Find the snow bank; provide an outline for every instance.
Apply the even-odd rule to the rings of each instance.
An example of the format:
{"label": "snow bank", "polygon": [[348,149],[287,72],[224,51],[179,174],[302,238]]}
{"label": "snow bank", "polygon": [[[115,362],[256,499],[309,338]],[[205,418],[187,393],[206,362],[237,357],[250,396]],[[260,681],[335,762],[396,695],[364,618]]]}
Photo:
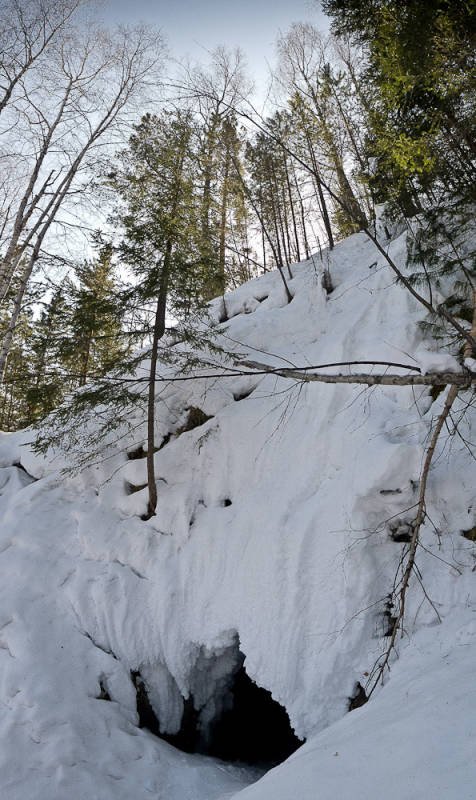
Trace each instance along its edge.
{"label": "snow bank", "polygon": [[284,764],[268,773],[262,780],[235,796],[237,800],[292,800],[333,800],[337,798],[403,800],[447,799],[470,800],[474,798],[475,765],[474,759],[476,691],[473,678],[476,649],[476,621],[473,609],[467,613],[455,615],[440,628],[419,633],[392,670],[392,677],[377,701],[356,710],[308,742]]}
{"label": "snow bank", "polygon": [[[179,729],[184,700],[193,695],[203,726],[223,705],[238,646],[245,656],[246,673],[286,708],[296,733],[310,741],[284,765],[240,796],[277,799],[319,797],[311,790],[322,772],[322,797],[381,797],[384,776],[395,767],[395,752],[402,763],[411,756],[417,736],[410,733],[401,711],[405,664],[409,671],[412,715],[408,726],[418,720],[443,679],[442,649],[430,650],[429,656],[403,647],[414,631],[443,642],[434,626],[439,616],[465,619],[474,606],[474,544],[460,532],[474,527],[474,462],[466,446],[471,437],[469,413],[460,424],[461,439],[443,435],[428,488],[428,521],[417,561],[422,582],[412,582],[401,658],[384,690],[377,690],[370,705],[346,716],[355,681],[362,682],[386,647],[386,601],[393,587],[405,543],[395,540],[412,520],[428,429],[444,403],[424,389],[311,384],[299,386],[270,374],[157,384],[157,441],[169,440],[155,455],[159,495],[157,516],[144,523],[139,516],[146,510],[145,459],[128,460],[127,455],[145,441],[145,425],[136,412],[130,417],[134,432],[104,452],[104,459],[75,477],[61,475],[60,467],[73,459],[68,452],[53,460],[34,457],[26,443],[32,432],[0,437],[0,784],[5,800],[63,800],[63,798],[208,800],[239,791],[255,774],[207,758],[187,756],[137,727],[135,692],[130,673],[140,671],[163,730],[171,734]],[[320,259],[315,258],[294,267],[289,305],[283,293],[280,277],[274,272],[245,285],[212,304],[221,343],[241,356],[289,367],[361,359],[405,362],[424,347],[417,323],[422,313],[408,293],[397,285],[363,234],[340,243],[329,260],[334,289],[328,296],[323,288]],[[423,770],[428,777],[436,761],[443,763],[443,735],[436,741],[433,757],[422,738]],[[444,696],[454,697],[447,711],[453,721],[460,714],[464,694],[442,695],[431,712],[432,724],[439,720]],[[374,754],[381,776],[373,790],[358,761]],[[458,796],[472,767],[457,784],[449,771],[445,795],[433,785],[428,797]],[[200,408],[210,419],[189,431],[181,431],[189,408]],[[470,674],[459,657],[450,661],[456,667],[445,692]],[[389,244],[392,258],[403,258],[404,237]],[[463,395],[454,408],[461,417],[466,405]],[[473,641],[466,631],[462,654]],[[423,780],[413,796],[423,800]],[[392,728],[390,707],[400,722]]]}

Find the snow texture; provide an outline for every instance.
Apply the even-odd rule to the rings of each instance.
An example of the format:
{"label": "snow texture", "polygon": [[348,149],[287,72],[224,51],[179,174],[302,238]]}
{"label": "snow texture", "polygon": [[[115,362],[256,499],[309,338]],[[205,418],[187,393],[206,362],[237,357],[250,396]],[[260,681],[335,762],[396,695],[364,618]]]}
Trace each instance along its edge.
{"label": "snow texture", "polygon": [[457,372],[461,372],[461,367],[456,358],[450,354],[446,353],[429,351],[421,347],[416,353],[415,356],[417,363],[423,375],[424,374],[440,371]]}
{"label": "snow texture", "polygon": [[[313,798],[469,800],[474,794],[475,699],[473,673],[475,641],[474,543],[460,534],[475,525],[474,462],[467,443],[473,441],[465,392],[455,403],[460,436],[442,435],[430,477],[427,501],[428,516],[417,558],[420,580],[412,580],[399,658],[385,684],[365,707],[346,714],[356,681],[363,683],[387,644],[385,610],[405,544],[395,540],[408,529],[414,515],[423,458],[431,424],[444,405],[444,392],[434,400],[426,387],[372,387],[312,383],[300,385],[279,376],[249,375],[157,384],[157,442],[168,441],[155,455],[158,484],[158,514],[145,523],[146,489],[130,490],[146,483],[145,460],[126,456],[145,442],[145,425],[138,411],[131,412],[132,433],[106,447],[101,460],[74,477],[60,471],[72,463],[72,453],[33,454],[29,446],[34,431],[0,436],[0,663],[0,792],[3,800],[131,800],[208,800],[232,796],[261,800],[305,800]],[[222,344],[237,355],[279,366],[305,366],[361,359],[419,364],[423,370],[455,368],[450,356],[429,352],[418,325],[423,312],[394,278],[363,233],[338,244],[329,260],[334,290],[328,295],[322,285],[323,266],[317,257],[294,267],[289,305],[278,273],[268,273],[213,302],[211,309]],[[180,752],[138,726],[132,671],[140,671],[164,733],[178,731],[185,697],[193,696],[203,726],[221,710],[235,665],[238,641],[248,675],[285,707],[298,737],[309,740],[292,758],[246,789],[257,773],[247,768]],[[190,408],[200,408],[210,419],[192,430],[182,430]],[[403,235],[388,244],[392,258],[402,263],[405,241]]]}

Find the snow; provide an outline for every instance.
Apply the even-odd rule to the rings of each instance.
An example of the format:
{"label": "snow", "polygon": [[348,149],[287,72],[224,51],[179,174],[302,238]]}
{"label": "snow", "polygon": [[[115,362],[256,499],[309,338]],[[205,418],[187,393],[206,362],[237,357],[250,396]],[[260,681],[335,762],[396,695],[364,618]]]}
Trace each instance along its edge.
{"label": "snow", "polygon": [[[460,534],[475,525],[474,463],[466,443],[473,441],[465,393],[454,404],[461,438],[442,435],[431,473],[427,500],[428,524],[424,527],[417,561],[421,579],[411,583],[403,638],[389,677],[364,708],[346,714],[356,680],[363,684],[386,645],[384,609],[405,547],[390,537],[412,521],[429,428],[444,405],[444,392],[433,402],[427,388],[297,384],[273,375],[228,376],[157,384],[157,442],[171,438],[155,455],[158,484],[158,514],[144,523],[148,490],[126,491],[146,483],[145,459],[128,460],[127,454],[145,441],[145,425],[137,409],[130,414],[131,431],[117,442],[117,430],[98,461],[75,476],[61,471],[75,460],[70,452],[35,456],[28,445],[35,432],[0,436],[0,566],[0,698],[0,791],[4,800],[61,800],[65,798],[207,800],[228,796],[261,800],[321,798],[469,798],[476,771],[468,753],[474,745],[474,544]],[[211,312],[221,343],[237,356],[280,366],[299,366],[367,358],[418,363],[423,370],[455,368],[452,356],[431,352],[417,324],[423,313],[361,233],[339,244],[329,259],[334,291],[328,296],[321,284],[323,265],[318,257],[293,267],[292,302],[287,304],[280,276],[271,272],[213,302]],[[139,727],[131,671],[140,671],[164,733],[178,731],[185,698],[193,695],[203,728],[225,703],[239,648],[248,675],[285,707],[297,735],[309,741],[286,762],[246,789],[257,776],[252,769],[178,751]],[[200,407],[211,419],[193,430],[180,432],[190,407]],[[404,256],[405,237],[389,242],[390,255],[400,264]],[[105,686],[112,702],[97,699]]]}
{"label": "snow", "polygon": [[284,764],[271,771],[260,781],[238,795],[239,800],[290,800],[296,796],[301,800],[333,800],[337,798],[403,800],[423,800],[427,798],[469,800],[474,799],[474,758],[476,691],[473,680],[474,662],[476,655],[476,619],[473,609],[447,621],[438,629],[431,628],[416,635],[392,670],[392,677],[377,701],[357,709],[329,728],[311,739]]}
{"label": "snow", "polygon": [[464,363],[465,367],[471,371],[476,373],[476,359],[470,358],[465,358]]}
{"label": "snow", "polygon": [[455,357],[448,353],[431,351],[424,348],[419,348],[415,355],[416,361],[423,375],[424,374],[439,371],[457,372],[461,371],[461,366]]}

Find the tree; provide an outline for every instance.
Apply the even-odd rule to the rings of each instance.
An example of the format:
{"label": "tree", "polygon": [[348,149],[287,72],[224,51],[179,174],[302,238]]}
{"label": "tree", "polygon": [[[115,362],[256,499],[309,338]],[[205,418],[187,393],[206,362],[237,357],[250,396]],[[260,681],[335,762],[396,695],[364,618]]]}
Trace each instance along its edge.
{"label": "tree", "polygon": [[22,87],[22,82],[29,70],[35,67],[55,45],[77,10],[84,4],[84,0],[4,0],[0,14],[0,115],[11,101],[15,92]]}
{"label": "tree", "polygon": [[196,153],[198,171],[197,176],[200,196],[201,254],[209,275],[208,300],[223,293],[233,276],[232,271],[235,259],[229,257],[229,241],[234,251],[248,244],[243,229],[243,221],[246,216],[245,201],[242,184],[237,173],[241,170],[243,144],[237,123],[236,106],[249,94],[250,85],[246,75],[243,56],[239,48],[229,52],[222,46],[211,51],[208,65],[187,68],[180,84],[181,94],[193,113],[197,140]]}
{"label": "tree", "polygon": [[[24,421],[27,425],[38,422],[59,405],[68,391],[75,385],[65,374],[61,351],[62,343],[68,339],[67,322],[68,317],[63,287],[59,286],[54,292],[53,295],[42,311],[38,320],[32,323],[32,327],[29,344],[29,353],[24,365],[29,379],[25,391],[25,399],[27,407]],[[19,341],[21,332],[16,331],[15,340]]]}
{"label": "tree", "polygon": [[273,192],[276,185],[276,164],[273,160],[273,145],[276,143],[263,132],[258,134],[253,142],[248,142],[246,155],[249,177],[248,184],[243,183],[250,205],[258,221],[263,241],[263,262],[266,263],[266,242],[269,246],[274,264],[279,271],[288,302],[293,299],[284,272],[284,264],[280,233],[278,211],[279,193],[276,197]]}
{"label": "tree", "polygon": [[[473,331],[476,318],[476,254],[470,246],[469,227],[474,216],[476,164],[475,123],[476,98],[474,79],[476,64],[476,17],[470,5],[464,2],[423,4],[413,1],[402,5],[391,0],[375,0],[370,4],[354,0],[350,3],[329,0],[323,6],[334,18],[334,30],[357,38],[366,50],[368,61],[364,74],[371,91],[367,109],[368,142],[367,153],[373,164],[369,179],[378,200],[385,201],[408,220],[409,242],[409,268],[419,265],[407,279],[406,288],[421,287],[419,297],[432,313],[432,319],[448,337],[457,331],[465,346],[476,354]],[[444,297],[434,303],[445,282]],[[470,322],[470,331],[465,328],[464,322]]]}
{"label": "tree", "polygon": [[[4,394],[10,398],[4,402],[3,426],[8,428],[37,423],[62,403],[67,395],[90,380],[101,378],[118,363],[124,361],[132,336],[125,338],[121,323],[124,313],[111,262],[112,251],[107,247],[102,249],[97,259],[75,266],[74,276],[68,278],[51,293],[38,282],[29,289],[15,333],[11,353],[6,367]],[[32,310],[40,307],[41,311],[34,314]]]}
{"label": "tree", "polygon": [[318,151],[324,163],[321,168],[333,182],[348,212],[341,206],[336,209],[340,220],[341,235],[347,235],[366,226],[366,217],[346,172],[345,123],[350,121],[343,118],[342,107],[336,106],[336,84],[332,81],[329,63],[327,56],[328,44],[314,26],[307,23],[296,23],[278,42],[279,64],[278,76],[295,108],[299,111],[297,118],[299,123],[304,124],[313,147]]}
{"label": "tree", "polygon": [[[147,395],[148,434],[147,457],[149,499],[148,515],[155,514],[157,499],[154,466],[156,384],[159,343],[164,338],[167,310],[178,319],[188,316],[210,289],[210,265],[217,268],[217,262],[208,257],[207,244],[219,242],[218,272],[212,272],[212,279],[219,277],[223,286],[225,244],[232,167],[246,197],[259,220],[280,270],[300,248],[298,225],[299,192],[293,187],[291,163],[293,142],[279,117],[270,120],[251,145],[249,162],[252,181],[247,186],[234,149],[232,127],[227,128],[229,139],[221,139],[223,151],[215,140],[204,137],[205,149],[197,160],[199,149],[193,146],[197,129],[193,115],[176,112],[142,119],[110,180],[123,201],[116,218],[125,230],[119,251],[134,273],[135,285],[128,295],[131,302],[145,307],[153,316],[149,372],[144,384]],[[433,246],[427,252],[424,229],[416,217],[414,242],[420,242],[414,261],[421,265],[420,276],[410,275],[394,263],[390,251],[361,217],[336,169],[323,159],[322,141],[329,149],[329,141],[315,122],[315,112],[304,104],[304,111],[310,115],[311,138],[301,140],[316,157],[310,168],[318,186],[356,229],[362,226],[396,276],[430,313],[447,322],[458,342],[465,344],[463,356],[474,355],[475,321],[462,316],[460,295],[452,305],[435,290],[447,290],[444,271],[437,275],[442,256],[453,280],[457,274],[467,288],[473,286],[469,253],[460,256],[461,246],[454,236],[454,226],[442,225],[439,213],[429,234],[440,236],[436,264]],[[422,385],[450,389],[425,454],[409,547],[401,558],[402,576],[390,645],[377,673],[377,681],[385,669],[398,631],[403,623],[406,593],[415,564],[419,533],[426,516],[425,499],[426,484],[437,441],[460,389],[474,388],[475,376],[468,370],[422,375],[416,367],[386,364],[380,366],[405,368],[412,374],[365,373],[332,375],[316,372],[318,367],[279,369],[248,363],[226,373],[232,375],[270,372],[299,382],[314,381],[371,385]],[[354,135],[348,110],[342,103],[341,79],[324,64],[319,75],[321,96],[317,99],[335,103],[342,125],[337,138],[344,175],[352,191],[342,144],[344,135],[353,144],[355,161],[360,161],[360,143]],[[85,356],[84,381],[89,368],[91,338],[78,341]],[[360,166],[366,168],[370,150],[365,151]],[[184,380],[183,373],[167,379]],[[328,108],[324,120],[333,119]],[[225,126],[222,122],[219,135],[224,136]],[[140,378],[123,378],[137,383]],[[343,366],[329,363],[320,367]],[[87,389],[78,396],[87,397]]]}
{"label": "tree", "polygon": [[[71,13],[63,13],[57,34],[53,37],[46,36],[40,58],[28,60],[28,68],[18,78],[14,88],[21,86],[21,92],[11,90],[0,121],[0,156],[5,166],[12,168],[13,179],[2,184],[0,232],[0,302],[6,297],[13,277],[18,278],[17,293],[0,352],[0,379],[3,373],[26,289],[34,269],[47,247],[54,247],[55,236],[66,230],[72,235],[77,229],[76,216],[91,184],[91,176],[97,167],[100,149],[109,145],[107,136],[117,135],[128,121],[136,99],[161,61],[161,37],[142,28],[110,34],[93,25],[78,27],[69,22],[73,13],[81,4],[77,3],[60,4],[59,8],[69,8]],[[23,25],[23,0],[19,0],[13,4],[18,9],[17,24]],[[44,7],[39,3],[24,0],[27,9]],[[44,8],[51,12],[52,4],[46,3]],[[16,36],[21,37],[22,31],[18,29]]]}
{"label": "tree", "polygon": [[[30,360],[31,356],[31,344],[34,327],[30,302],[25,302],[18,317],[17,334],[11,348],[11,357],[7,365],[4,382],[0,387],[0,429],[9,431],[18,429],[28,421],[28,406],[26,400],[26,394],[31,382]],[[6,297],[4,307],[0,308],[0,336],[7,330],[10,306],[13,302],[16,286],[12,284],[11,293]]]}
{"label": "tree", "polygon": [[323,7],[333,18],[334,31],[352,36],[363,45],[368,55],[368,64],[365,74],[366,84],[371,87],[369,112],[370,142],[375,162],[372,180],[382,199],[393,199],[405,212],[414,213],[421,209],[421,194],[427,194],[431,201],[433,188],[441,183],[451,192],[474,200],[474,189],[476,145],[475,130],[474,73],[476,65],[476,17],[471,3],[440,0],[432,3],[407,2],[403,5],[392,0],[376,0],[370,3],[327,0]]}
{"label": "tree", "polygon": [[147,465],[149,498],[148,513],[154,515],[157,503],[154,461],[155,433],[155,387],[159,343],[166,331],[166,312],[182,319],[199,307],[209,279],[209,265],[202,260],[200,246],[200,204],[194,192],[194,162],[190,147],[193,131],[192,117],[188,112],[164,112],[159,116],[146,115],[136,127],[128,149],[122,153],[119,166],[109,177],[110,183],[118,193],[122,201],[116,217],[123,227],[124,237],[119,249],[123,259],[133,270],[138,282],[131,293],[137,302],[154,305],[148,386],[147,414],[148,430]]}
{"label": "tree", "polygon": [[84,386],[87,381],[104,375],[124,358],[128,348],[124,341],[122,326],[122,320],[125,310],[121,303],[121,298],[115,278],[112,260],[112,246],[103,246],[97,260],[84,263],[76,267],[74,275],[75,281],[69,280],[65,288],[68,306],[67,333],[60,345],[61,358],[66,368],[76,374],[76,385]]}

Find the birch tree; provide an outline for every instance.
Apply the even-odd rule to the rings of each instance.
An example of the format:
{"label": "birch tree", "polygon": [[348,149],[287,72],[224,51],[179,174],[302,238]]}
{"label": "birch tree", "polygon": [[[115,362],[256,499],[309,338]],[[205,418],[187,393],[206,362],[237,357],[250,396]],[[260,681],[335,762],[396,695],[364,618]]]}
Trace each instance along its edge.
{"label": "birch tree", "polygon": [[18,80],[1,119],[0,136],[0,156],[4,164],[14,166],[15,187],[5,182],[3,186],[0,253],[0,302],[6,297],[13,277],[18,280],[19,286],[0,353],[0,379],[3,374],[26,288],[34,270],[47,245],[53,247],[56,238],[68,231],[70,242],[78,228],[77,217],[79,208],[86,199],[101,153],[119,140],[128,126],[142,92],[154,78],[163,56],[161,36],[140,27],[111,34],[93,25],[81,28],[71,26],[62,31],[62,38],[48,43],[47,71],[38,58]]}
{"label": "birch tree", "polygon": [[336,209],[341,219],[341,227],[344,235],[363,228],[366,223],[366,216],[347,170],[346,159],[348,152],[342,115],[336,107],[332,83],[329,79],[329,65],[326,51],[327,43],[315,27],[307,23],[296,23],[278,41],[279,66],[278,77],[289,97],[301,110],[300,120],[305,123],[306,134],[312,147],[318,150],[321,162],[320,166],[349,210],[345,220],[341,207]]}
{"label": "birch tree", "polygon": [[29,70],[38,66],[45,58],[61,38],[77,11],[86,4],[85,0],[5,0],[0,11],[0,115],[15,98],[15,94],[21,94],[23,82]]}

